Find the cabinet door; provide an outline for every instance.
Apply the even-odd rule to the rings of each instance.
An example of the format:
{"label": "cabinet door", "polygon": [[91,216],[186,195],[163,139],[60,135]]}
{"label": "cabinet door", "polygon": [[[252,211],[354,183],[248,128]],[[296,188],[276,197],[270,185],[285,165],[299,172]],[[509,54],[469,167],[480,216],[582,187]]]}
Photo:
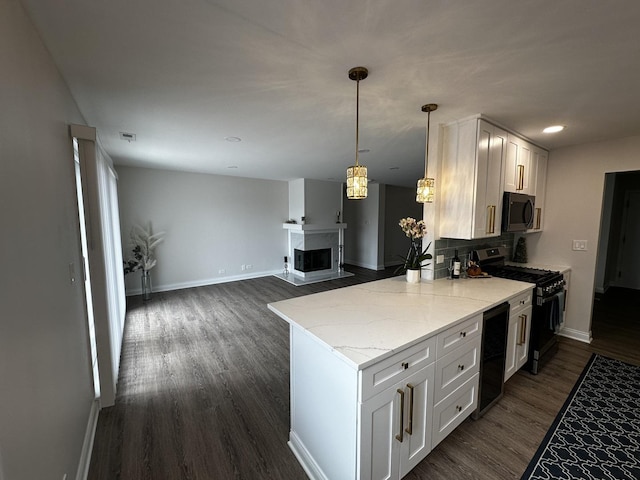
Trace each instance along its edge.
{"label": "cabinet door", "polygon": [[504,191],[528,194],[533,194],[533,189],[531,167],[531,153],[532,145],[520,138],[509,134],[508,139],[505,164],[504,173]]}
{"label": "cabinet door", "polygon": [[432,364],[408,378],[404,386],[405,392],[405,432],[402,444],[400,448],[400,478],[402,478],[422,460],[426,457],[431,450],[433,394],[435,364]]}
{"label": "cabinet door", "polygon": [[474,223],[472,237],[477,238],[500,236],[502,205],[501,193],[503,162],[506,150],[507,133],[483,120],[479,120],[478,128],[476,168],[477,172],[475,202]]}
{"label": "cabinet door", "polygon": [[521,321],[518,316],[518,314],[510,314],[509,321],[507,343],[506,351],[505,368],[504,379],[505,383],[517,370],[517,352],[519,340],[519,335],[520,333],[519,328]]}
{"label": "cabinet door", "polygon": [[527,231],[532,232],[542,231],[545,212],[546,178],[548,158],[548,152],[538,147],[532,147],[532,169],[535,165],[536,174],[535,179],[535,185],[533,193],[535,196],[535,206],[533,227]]}
{"label": "cabinet door", "polygon": [[401,383],[369,399],[361,405],[361,446],[359,472],[359,479],[383,480],[399,478],[399,454],[401,444],[399,440],[401,435],[404,441],[404,427],[400,421],[401,407],[405,394]]}
{"label": "cabinet door", "polygon": [[361,449],[359,479],[399,479],[419,463],[431,451],[431,413],[433,405],[433,391],[434,363],[408,377],[403,381],[366,401],[361,406]]}
{"label": "cabinet door", "polygon": [[529,306],[517,314],[519,326],[519,332],[517,345],[516,360],[517,370],[521,368],[527,361],[528,357],[528,348],[531,328],[532,306]]}

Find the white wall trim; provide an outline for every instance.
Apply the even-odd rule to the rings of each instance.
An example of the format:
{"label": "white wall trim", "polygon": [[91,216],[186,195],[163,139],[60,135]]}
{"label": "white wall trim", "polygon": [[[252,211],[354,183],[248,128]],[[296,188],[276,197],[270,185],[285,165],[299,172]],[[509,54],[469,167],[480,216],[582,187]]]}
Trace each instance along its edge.
{"label": "white wall trim", "polygon": [[559,335],[579,341],[585,343],[591,343],[592,337],[591,331],[586,332],[574,329],[563,327],[558,333]]}
{"label": "white wall trim", "polygon": [[99,414],[100,407],[99,406],[99,401],[97,398],[92,404],[86,429],[81,453],[76,476],[76,480],[86,480],[88,476],[92,452]]}
{"label": "white wall trim", "polygon": [[378,266],[380,265],[370,264],[368,263],[351,260],[345,260],[344,264],[354,265],[359,267],[366,268],[372,270],[384,270],[384,265]]}
{"label": "white wall trim", "polygon": [[[155,286],[152,282],[153,292],[161,292],[170,291],[188,288],[192,288],[243,280],[264,277],[282,273],[282,270],[275,270],[246,274],[221,277],[184,282]],[[129,296],[140,295],[142,291],[141,287],[131,290],[127,290],[126,295]]]}
{"label": "white wall trim", "polygon": [[313,458],[299,438],[294,432],[290,432],[290,441],[287,443],[297,459],[310,479],[315,480],[329,480]]}

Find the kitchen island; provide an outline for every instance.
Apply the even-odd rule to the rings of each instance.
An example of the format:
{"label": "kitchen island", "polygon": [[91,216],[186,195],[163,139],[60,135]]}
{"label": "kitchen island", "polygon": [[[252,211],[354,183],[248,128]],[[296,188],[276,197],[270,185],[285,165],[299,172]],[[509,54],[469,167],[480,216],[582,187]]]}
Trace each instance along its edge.
{"label": "kitchen island", "polygon": [[400,478],[427,455],[429,451],[473,411],[476,405],[483,312],[532,289],[532,284],[496,278],[423,281],[417,284],[408,284],[402,276],[268,304],[269,308],[290,324],[291,396],[291,427],[289,444],[308,475],[314,479],[343,479]]}

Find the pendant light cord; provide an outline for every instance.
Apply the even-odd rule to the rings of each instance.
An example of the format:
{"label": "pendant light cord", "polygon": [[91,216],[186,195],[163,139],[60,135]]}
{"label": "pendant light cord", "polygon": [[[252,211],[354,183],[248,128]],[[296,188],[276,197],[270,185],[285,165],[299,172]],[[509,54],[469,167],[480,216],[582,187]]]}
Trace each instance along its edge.
{"label": "pendant light cord", "polygon": [[359,164],[358,159],[359,161],[359,83],[360,79],[358,78],[356,84],[357,82],[356,109],[356,151],[355,158],[356,160],[355,165],[358,166]]}
{"label": "pendant light cord", "polygon": [[425,158],[425,165],[424,178],[427,178],[427,166],[428,162],[429,146],[429,142],[430,120],[430,116],[431,110],[430,110],[426,113],[428,113],[427,125],[426,136]]}

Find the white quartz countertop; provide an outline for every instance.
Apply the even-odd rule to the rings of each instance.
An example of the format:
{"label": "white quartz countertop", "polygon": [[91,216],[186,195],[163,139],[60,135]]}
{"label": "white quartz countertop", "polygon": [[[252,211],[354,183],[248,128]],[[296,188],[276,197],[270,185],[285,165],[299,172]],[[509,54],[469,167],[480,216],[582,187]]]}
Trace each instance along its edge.
{"label": "white quartz countertop", "polygon": [[403,276],[386,279],[271,303],[267,307],[285,320],[294,328],[298,328],[317,339],[322,344],[356,369],[362,369],[384,358],[440,332],[452,325],[482,312],[532,288],[533,284],[497,278],[423,280],[417,284],[409,284]]}

